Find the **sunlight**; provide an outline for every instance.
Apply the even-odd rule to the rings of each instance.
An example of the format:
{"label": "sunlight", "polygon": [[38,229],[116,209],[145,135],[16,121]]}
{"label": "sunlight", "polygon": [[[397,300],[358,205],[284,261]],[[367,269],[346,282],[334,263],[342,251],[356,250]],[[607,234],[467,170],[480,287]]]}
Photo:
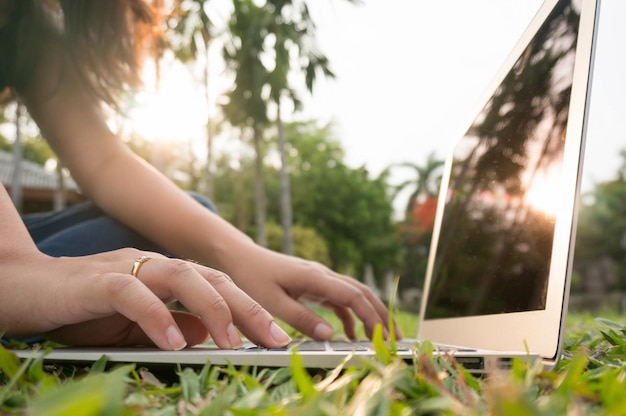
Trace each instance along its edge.
{"label": "sunlight", "polygon": [[[147,91],[139,93],[136,97],[137,105],[130,112],[130,127],[137,133],[148,140],[153,141],[173,142],[184,141],[203,136],[207,113],[207,106],[204,98],[202,86],[195,83],[187,69],[177,62],[167,65],[163,65],[161,69],[160,83],[158,91]],[[154,79],[154,72],[148,70],[145,75],[147,85],[154,84],[149,80]]]}
{"label": "sunlight", "polygon": [[560,191],[560,170],[556,169],[546,172],[538,172],[524,198],[525,203],[549,215],[556,215],[563,204],[563,199]]}

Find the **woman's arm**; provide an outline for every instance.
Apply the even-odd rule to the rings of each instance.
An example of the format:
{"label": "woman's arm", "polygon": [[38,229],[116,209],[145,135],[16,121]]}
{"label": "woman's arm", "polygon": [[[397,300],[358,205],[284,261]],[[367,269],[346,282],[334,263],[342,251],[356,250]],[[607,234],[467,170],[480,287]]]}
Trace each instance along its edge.
{"label": "woman's arm", "polygon": [[25,101],[30,112],[44,135],[86,195],[98,206],[114,218],[177,255],[202,260],[208,264],[217,265],[231,247],[254,244],[248,237],[213,213],[209,212],[152,167],[133,153],[128,148],[109,128],[100,105],[86,93],[80,82],[71,70],[71,65],[57,58],[50,58],[53,64],[40,65],[42,69],[25,95]]}
{"label": "woman's arm", "polygon": [[[351,278],[337,274],[318,264],[272,252],[255,244],[251,239],[221,218],[200,205],[149,165],[136,156],[109,129],[100,106],[86,93],[69,65],[62,60],[49,59],[54,65],[40,65],[41,71],[25,96],[28,108],[44,135],[50,142],[85,194],[110,215],[178,256],[194,259],[228,273],[236,283],[271,312],[308,335],[327,340],[332,334],[332,328],[321,318],[299,303],[300,298],[313,298],[335,311],[342,320],[347,334],[354,338],[353,311],[365,324],[366,331],[369,336],[377,324],[387,325],[387,311],[383,304],[363,285]],[[50,68],[58,69],[58,76],[50,77]]]}
{"label": "woman's arm", "polygon": [[[0,191],[0,288],[0,334],[12,337],[23,337],[39,334],[63,343],[75,345],[138,345],[155,344],[162,349],[171,350],[203,342],[210,334],[220,348],[237,348],[242,344],[235,328],[236,324],[253,342],[270,347],[285,346],[291,340],[274,322],[270,314],[233,284],[225,274],[203,266],[176,259],[169,259],[156,253],[147,253],[132,249],[123,249],[91,256],[68,258],[53,258],[39,253],[3,187]],[[130,274],[134,261],[145,254],[153,258],[143,265],[136,277]],[[192,313],[170,311],[165,304],[177,299],[185,305]]]}

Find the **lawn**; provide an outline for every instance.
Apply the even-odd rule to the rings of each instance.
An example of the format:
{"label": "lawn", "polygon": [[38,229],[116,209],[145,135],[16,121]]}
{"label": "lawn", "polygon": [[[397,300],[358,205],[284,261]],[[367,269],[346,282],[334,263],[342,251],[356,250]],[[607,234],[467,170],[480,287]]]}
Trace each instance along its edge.
{"label": "lawn", "polygon": [[[295,356],[289,369],[235,369],[207,365],[197,371],[187,368],[174,368],[168,378],[131,365],[108,368],[103,359],[89,368],[50,366],[40,361],[22,363],[9,351],[0,348],[0,414],[65,415],[127,415],[142,414],[165,415],[383,415],[448,414],[549,415],[626,414],[626,329],[622,323],[625,319],[615,314],[603,314],[601,318],[594,318],[587,314],[575,313],[568,317],[564,358],[554,371],[543,372],[541,368],[515,363],[512,372],[481,379],[475,378],[451,361],[433,359],[427,344],[422,345],[418,358],[412,366],[397,359],[383,346],[379,346],[379,360],[364,368],[339,368],[318,374],[307,372]],[[399,313],[397,319],[406,334],[414,331],[416,319],[413,315]]]}

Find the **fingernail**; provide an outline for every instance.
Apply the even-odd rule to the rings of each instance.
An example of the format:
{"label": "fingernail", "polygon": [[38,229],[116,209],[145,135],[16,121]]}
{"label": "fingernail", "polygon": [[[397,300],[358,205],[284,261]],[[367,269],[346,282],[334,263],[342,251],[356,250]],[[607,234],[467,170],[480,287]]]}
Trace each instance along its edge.
{"label": "fingernail", "polygon": [[166,337],[168,342],[170,346],[173,350],[181,350],[186,347],[187,344],[185,339],[181,332],[177,328],[173,326],[169,326],[166,331]]}
{"label": "fingernail", "polygon": [[320,323],[315,326],[313,333],[313,335],[315,339],[324,340],[328,340],[332,338],[334,330],[328,325],[324,323]]}
{"label": "fingernail", "polygon": [[282,346],[289,344],[292,340],[283,329],[278,326],[275,322],[272,322],[270,326],[270,332],[272,336],[276,343]]}
{"label": "fingernail", "polygon": [[236,349],[241,348],[243,344],[243,343],[236,329],[232,323],[227,327],[227,337],[230,343],[231,347],[231,348]]}

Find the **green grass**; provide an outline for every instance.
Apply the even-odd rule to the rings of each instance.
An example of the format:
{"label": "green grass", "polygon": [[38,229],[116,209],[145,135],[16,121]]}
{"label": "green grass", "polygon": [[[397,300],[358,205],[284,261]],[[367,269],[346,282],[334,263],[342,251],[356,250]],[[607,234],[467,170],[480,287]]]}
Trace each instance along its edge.
{"label": "green grass", "polygon": [[[200,370],[178,367],[172,380],[161,379],[148,371],[132,365],[107,369],[103,360],[88,368],[48,366],[41,360],[21,362],[11,352],[0,348],[0,414],[65,415],[127,415],[142,414],[165,415],[388,415],[441,414],[551,415],[626,414],[626,329],[621,322],[625,319],[615,314],[596,319],[587,314],[571,314],[567,322],[565,357],[554,371],[545,372],[539,367],[516,362],[511,373],[480,379],[475,378],[451,361],[433,359],[427,344],[423,345],[414,366],[395,359],[382,342],[378,342],[379,360],[364,368],[339,368],[323,373],[311,374],[304,369],[295,355],[290,368],[241,370],[207,365]],[[416,319],[413,315],[398,313],[397,319],[405,334],[413,335]]]}

